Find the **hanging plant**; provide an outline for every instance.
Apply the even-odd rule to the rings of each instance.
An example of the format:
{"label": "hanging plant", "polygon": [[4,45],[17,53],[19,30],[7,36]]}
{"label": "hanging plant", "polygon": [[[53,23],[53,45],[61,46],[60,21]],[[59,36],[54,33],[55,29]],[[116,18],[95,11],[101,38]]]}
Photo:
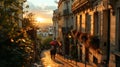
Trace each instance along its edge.
{"label": "hanging plant", "polygon": [[88,39],[88,34],[86,33],[81,33],[80,38],[80,40],[82,43],[87,41]]}
{"label": "hanging plant", "polygon": [[98,49],[99,48],[100,40],[98,36],[90,36],[88,42],[91,48],[96,49]]}
{"label": "hanging plant", "polygon": [[77,34],[75,35],[77,39],[79,39],[81,34],[83,34],[81,32],[77,32]]}

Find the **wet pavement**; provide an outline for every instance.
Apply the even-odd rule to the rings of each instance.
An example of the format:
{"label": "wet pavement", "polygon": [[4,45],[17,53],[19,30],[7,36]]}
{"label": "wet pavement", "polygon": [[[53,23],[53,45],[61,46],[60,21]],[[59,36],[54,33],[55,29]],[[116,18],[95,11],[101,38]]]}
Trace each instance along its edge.
{"label": "wet pavement", "polygon": [[58,61],[51,59],[50,52],[49,50],[47,50],[43,51],[43,53],[41,55],[42,59],[41,57],[41,61],[44,67],[62,67],[62,64]]}
{"label": "wet pavement", "polygon": [[[41,55],[41,64],[43,65],[38,65],[35,67],[85,67],[85,64],[80,62],[76,62],[72,60],[67,59],[62,56],[57,54],[55,59],[51,59],[50,52],[50,50],[46,50],[42,52]],[[92,66],[87,64],[86,67],[95,67],[93,66]]]}

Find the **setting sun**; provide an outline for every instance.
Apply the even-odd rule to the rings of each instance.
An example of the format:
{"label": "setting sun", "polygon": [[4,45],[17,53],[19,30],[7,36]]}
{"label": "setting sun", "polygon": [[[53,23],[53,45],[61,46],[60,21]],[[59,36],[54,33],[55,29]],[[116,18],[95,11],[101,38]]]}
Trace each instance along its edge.
{"label": "setting sun", "polygon": [[39,17],[37,17],[36,20],[38,22],[44,22],[44,19]]}

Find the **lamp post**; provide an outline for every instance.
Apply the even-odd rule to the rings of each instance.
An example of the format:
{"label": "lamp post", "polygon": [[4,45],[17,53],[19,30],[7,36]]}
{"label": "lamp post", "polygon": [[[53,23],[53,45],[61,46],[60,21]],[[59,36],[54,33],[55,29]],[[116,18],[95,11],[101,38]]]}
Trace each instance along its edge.
{"label": "lamp post", "polygon": [[72,36],[70,34],[68,35],[69,39],[69,55],[71,58],[71,40]]}

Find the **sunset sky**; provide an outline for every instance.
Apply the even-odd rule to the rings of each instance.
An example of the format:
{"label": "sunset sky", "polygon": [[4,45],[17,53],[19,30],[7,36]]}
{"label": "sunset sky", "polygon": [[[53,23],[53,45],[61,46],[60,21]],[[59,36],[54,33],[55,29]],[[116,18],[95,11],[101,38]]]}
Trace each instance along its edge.
{"label": "sunset sky", "polygon": [[28,3],[29,7],[28,11],[33,13],[34,15],[35,13],[35,19],[36,17],[38,21],[39,19],[39,22],[44,23],[48,22],[46,23],[52,23],[52,19],[53,11],[54,10],[57,8],[57,5],[54,1],[56,0],[27,0],[27,5]]}

